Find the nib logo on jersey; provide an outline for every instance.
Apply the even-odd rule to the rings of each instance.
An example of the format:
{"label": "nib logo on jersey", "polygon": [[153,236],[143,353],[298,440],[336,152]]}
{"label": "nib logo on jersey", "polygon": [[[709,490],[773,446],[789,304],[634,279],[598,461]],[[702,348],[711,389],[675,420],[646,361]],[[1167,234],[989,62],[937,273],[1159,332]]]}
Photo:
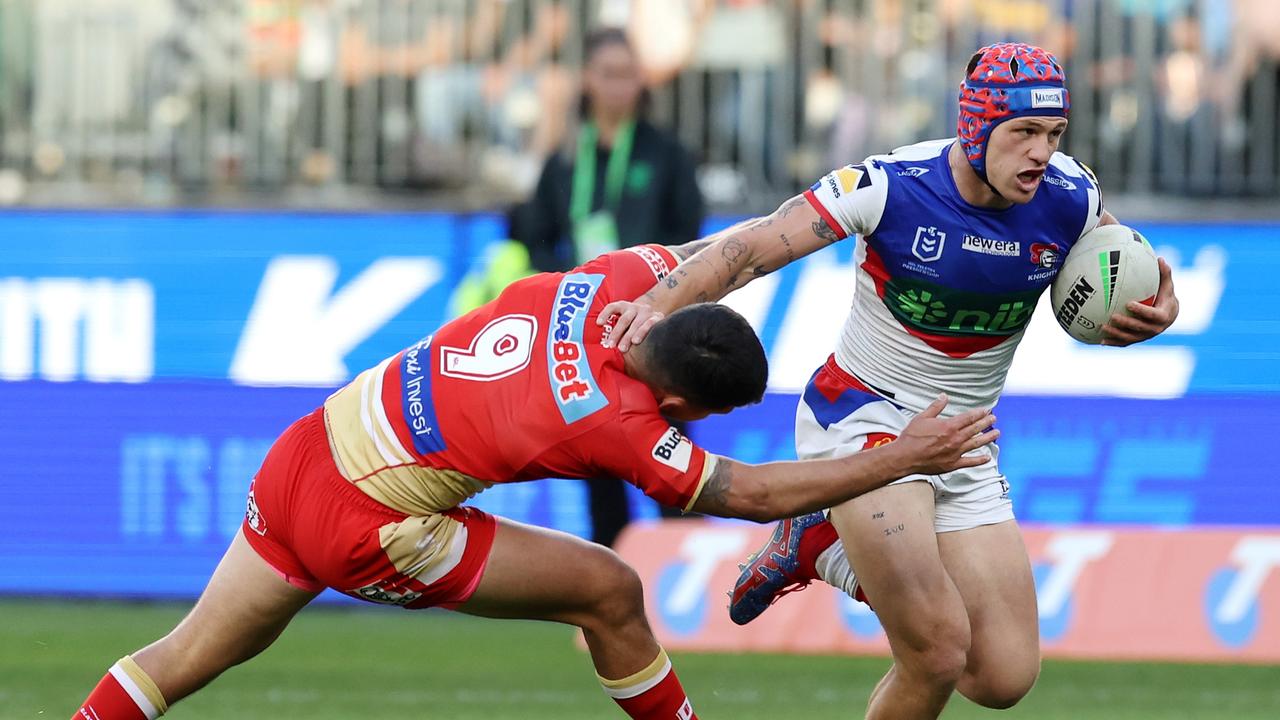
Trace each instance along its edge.
{"label": "nib logo on jersey", "polygon": [[943,335],[959,333],[1008,336],[1025,327],[1035,306],[1038,290],[997,295],[950,290],[943,286],[929,283],[897,280],[885,284],[884,300],[893,315],[909,329]]}
{"label": "nib logo on jersey", "polygon": [[591,370],[584,343],[585,317],[604,278],[602,274],[573,273],[565,276],[561,282],[555,298],[547,347],[548,357],[547,365],[554,399],[566,424],[582,419],[606,406],[609,400],[600,392]]}

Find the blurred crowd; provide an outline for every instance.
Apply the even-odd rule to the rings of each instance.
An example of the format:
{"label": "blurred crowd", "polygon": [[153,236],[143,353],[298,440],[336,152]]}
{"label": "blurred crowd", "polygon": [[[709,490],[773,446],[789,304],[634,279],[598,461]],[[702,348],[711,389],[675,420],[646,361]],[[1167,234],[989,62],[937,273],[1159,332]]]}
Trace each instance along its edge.
{"label": "blurred crowd", "polygon": [[1110,189],[1264,195],[1279,190],[1280,2],[1258,0],[0,0],[0,202],[21,202],[31,184],[68,183],[167,197],[166,193],[307,187],[466,192],[479,203],[531,194],[547,158],[573,145],[584,36],[600,27],[624,28],[642,69],[651,121],[672,131],[699,160],[699,186],[714,204],[747,206],[777,199],[834,166],[926,137],[952,134],[957,73],[972,51],[985,42],[1013,39],[1042,44],[1066,64],[1074,105],[1066,149],[1093,163]]}

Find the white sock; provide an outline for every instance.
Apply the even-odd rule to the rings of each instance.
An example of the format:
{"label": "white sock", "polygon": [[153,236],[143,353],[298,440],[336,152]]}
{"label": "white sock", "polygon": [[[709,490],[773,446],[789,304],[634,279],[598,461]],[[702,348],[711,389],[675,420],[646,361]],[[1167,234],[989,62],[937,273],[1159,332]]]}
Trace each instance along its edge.
{"label": "white sock", "polygon": [[832,586],[840,589],[852,598],[856,594],[857,582],[855,574],[850,565],[841,540],[837,539],[833,544],[821,552],[814,563],[819,577]]}

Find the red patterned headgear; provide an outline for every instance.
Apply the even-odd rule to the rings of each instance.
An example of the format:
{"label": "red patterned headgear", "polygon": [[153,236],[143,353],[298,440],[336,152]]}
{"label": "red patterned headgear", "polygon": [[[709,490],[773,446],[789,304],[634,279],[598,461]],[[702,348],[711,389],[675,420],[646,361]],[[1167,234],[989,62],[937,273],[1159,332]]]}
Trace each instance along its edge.
{"label": "red patterned headgear", "polygon": [[973,55],[960,88],[959,103],[958,136],[970,164],[982,179],[986,180],[986,150],[991,133],[998,124],[1015,117],[1030,116],[1068,117],[1069,96],[1065,86],[1065,74],[1054,56],[1041,48],[1022,43],[998,43],[981,48]]}

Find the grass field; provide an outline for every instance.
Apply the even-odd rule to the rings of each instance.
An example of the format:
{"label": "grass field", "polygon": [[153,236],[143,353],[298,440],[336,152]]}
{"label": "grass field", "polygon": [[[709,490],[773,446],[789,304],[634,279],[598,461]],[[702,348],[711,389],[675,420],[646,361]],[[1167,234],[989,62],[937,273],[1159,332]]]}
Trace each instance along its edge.
{"label": "grass field", "polygon": [[[305,610],[275,646],[249,664],[232,670],[208,688],[177,706],[168,717],[247,720],[273,718],[327,719],[381,717],[517,719],[524,720],[623,717],[597,687],[586,655],[575,648],[571,630],[553,625],[479,620],[448,613],[319,607]],[[67,718],[113,660],[167,631],[185,613],[186,605],[4,600],[0,602],[0,718]],[[945,718],[1036,718],[1041,720],[1232,719],[1280,719],[1280,667],[1094,663],[1048,661],[1037,689],[1014,710],[1002,713],[980,709],[957,697],[948,709]],[[871,688],[888,663],[885,659],[676,653],[673,658],[701,718],[858,718]]]}

